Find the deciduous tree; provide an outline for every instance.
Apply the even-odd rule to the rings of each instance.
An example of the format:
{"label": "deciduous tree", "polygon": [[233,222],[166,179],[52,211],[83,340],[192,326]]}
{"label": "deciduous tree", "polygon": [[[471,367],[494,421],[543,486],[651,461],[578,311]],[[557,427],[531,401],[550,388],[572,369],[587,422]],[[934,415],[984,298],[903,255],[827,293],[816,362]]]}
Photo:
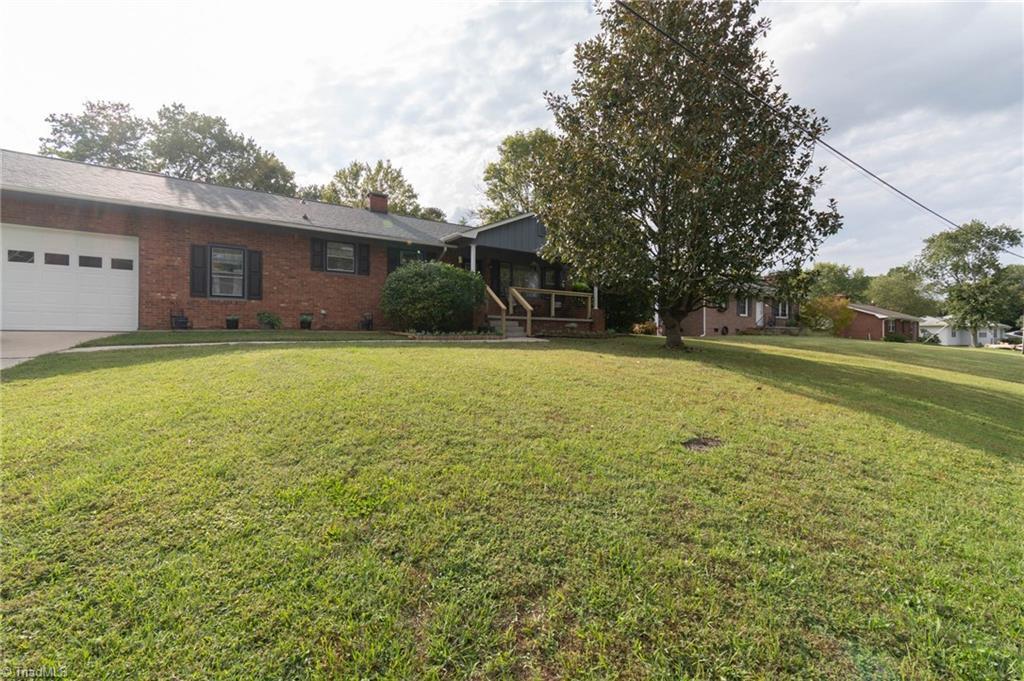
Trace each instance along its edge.
{"label": "deciduous tree", "polygon": [[39,154],[126,169],[148,171],[154,169],[147,143],[152,123],[134,114],[130,105],[118,102],[86,101],[81,114],[65,113],[48,115],[45,120],[51,127],[49,136],[40,138]]}
{"label": "deciduous tree", "polygon": [[347,166],[338,170],[333,177],[323,188],[321,199],[326,202],[363,208],[368,208],[367,196],[370,191],[385,192],[389,198],[389,211],[401,214],[417,216],[421,210],[417,193],[400,168],[393,166],[390,160],[379,160],[374,164],[354,160]]}
{"label": "deciduous tree", "polygon": [[940,309],[938,301],[927,295],[926,286],[919,273],[910,266],[893,267],[884,275],[872,277],[866,291],[865,297],[871,304],[917,316],[937,315]]}
{"label": "deciduous tree", "polygon": [[[822,240],[840,229],[841,220],[834,202],[819,207],[814,200],[825,169],[813,167],[812,148],[815,139],[826,131],[826,121],[794,103],[777,83],[777,73],[758,45],[769,29],[769,20],[755,17],[755,2],[691,3],[660,1],[641,4],[643,13],[666,31],[698,49],[703,59],[695,59],[615,5],[603,7],[600,35],[576,46],[576,78],[569,95],[547,94],[560,134],[551,162],[544,165],[538,185],[539,212],[548,229],[545,257],[568,263],[580,276],[610,286],[649,285],[664,322],[669,347],[682,346],[680,322],[708,302],[756,287],[767,270],[795,270],[811,257]],[[724,77],[725,73],[772,106],[755,101]]]}
{"label": "deciduous tree", "polygon": [[817,262],[808,272],[810,280],[809,289],[809,294],[812,298],[829,297],[839,295],[844,296],[853,301],[864,301],[871,277],[864,272],[863,268],[854,269],[847,265],[830,262]]}
{"label": "deciduous tree", "polygon": [[181,103],[162,106],[154,120],[148,120],[135,116],[127,103],[86,101],[82,114],[52,114],[45,119],[51,126],[50,136],[41,139],[40,154],[134,170],[158,172],[174,177],[290,195],[295,193],[294,174],[274,154],[259,147],[254,140],[231,130],[225,119],[187,110]]}
{"label": "deciduous tree", "polygon": [[935,290],[944,296],[946,312],[951,315],[954,326],[970,330],[973,344],[978,345],[978,329],[998,319],[1005,296],[1005,290],[999,276],[1002,269],[1000,258],[1005,249],[1019,247],[1024,239],[1020,230],[1006,225],[990,226],[979,220],[975,220],[961,226],[938,233],[926,239],[924,248],[916,263],[916,268]]}
{"label": "deciduous tree", "polygon": [[538,208],[535,187],[541,169],[550,159],[557,141],[554,135],[540,127],[526,132],[519,131],[506,137],[498,147],[499,159],[487,165],[483,177],[487,203],[478,210],[484,224],[501,220],[524,213],[536,212]]}

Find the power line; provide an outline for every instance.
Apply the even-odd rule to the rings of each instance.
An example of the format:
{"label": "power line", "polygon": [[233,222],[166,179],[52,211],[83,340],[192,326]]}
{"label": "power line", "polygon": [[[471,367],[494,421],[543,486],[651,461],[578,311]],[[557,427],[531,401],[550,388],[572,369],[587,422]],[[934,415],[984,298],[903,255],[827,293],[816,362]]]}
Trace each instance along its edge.
{"label": "power line", "polygon": [[[734,78],[728,73],[712,65],[696,51],[640,13],[623,0],[615,0],[616,4],[677,46],[693,59],[708,67],[716,69],[721,76],[740,89],[749,97],[758,101],[767,107],[777,116],[784,114],[775,104],[750,91],[746,85]],[[807,127],[800,127],[814,142],[821,145],[840,158],[869,176],[890,190],[941,220],[957,229],[960,225],[895,186],[822,139]],[[1002,251],[1024,260],[1024,256],[1000,247]]]}

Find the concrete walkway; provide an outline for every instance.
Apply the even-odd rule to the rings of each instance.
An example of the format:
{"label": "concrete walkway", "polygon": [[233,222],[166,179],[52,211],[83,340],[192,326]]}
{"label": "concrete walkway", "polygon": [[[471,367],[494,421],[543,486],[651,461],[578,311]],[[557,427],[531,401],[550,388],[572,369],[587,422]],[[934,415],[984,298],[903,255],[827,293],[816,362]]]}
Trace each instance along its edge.
{"label": "concrete walkway", "polygon": [[94,352],[115,350],[192,347],[231,346],[288,345],[301,344],[305,345],[338,344],[435,344],[480,343],[486,344],[503,343],[547,343],[548,339],[528,337],[511,337],[503,339],[486,339],[474,340],[470,339],[448,340],[412,340],[399,338],[393,339],[339,340],[300,340],[203,342],[98,346],[65,349],[61,350],[61,354]]}
{"label": "concrete walkway", "polygon": [[86,341],[112,335],[118,332],[38,331],[1,331],[0,336],[0,369],[5,369],[40,355],[64,350]]}

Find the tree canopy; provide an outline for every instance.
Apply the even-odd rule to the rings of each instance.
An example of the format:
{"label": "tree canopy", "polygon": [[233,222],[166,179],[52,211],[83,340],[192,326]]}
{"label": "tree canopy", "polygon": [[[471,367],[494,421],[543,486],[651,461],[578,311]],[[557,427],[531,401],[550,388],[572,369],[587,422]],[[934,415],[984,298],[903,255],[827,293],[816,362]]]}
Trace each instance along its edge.
{"label": "tree canopy", "polygon": [[320,194],[317,198],[324,202],[363,208],[368,207],[367,198],[370,191],[382,192],[388,195],[390,212],[439,221],[445,221],[445,214],[441,209],[433,207],[424,207],[420,205],[417,192],[404,175],[402,169],[393,165],[390,160],[379,160],[373,164],[361,161],[353,161],[347,166],[338,170],[328,183],[319,187]]}
{"label": "tree canopy", "polygon": [[870,278],[865,296],[868,302],[878,306],[916,316],[937,315],[940,310],[939,302],[927,294],[926,286],[919,273],[909,266],[893,267],[885,274]]}
{"label": "tree canopy", "polygon": [[125,103],[97,101],[85,103],[82,114],[52,114],[45,119],[51,126],[50,136],[41,138],[40,154],[134,170],[157,172],[178,178],[291,195],[295,193],[294,174],[274,154],[259,147],[254,140],[232,130],[224,118],[190,111],[184,105],[175,103],[161,107],[155,119],[144,119],[133,114],[131,106]]}
{"label": "tree canopy", "polygon": [[66,159],[133,170],[150,171],[153,165],[147,143],[151,129],[151,122],[134,114],[130,105],[118,102],[86,101],[81,114],[63,113],[52,113],[45,120],[51,127],[49,136],[40,138],[40,154]]}
{"label": "tree canopy", "polygon": [[[794,104],[777,83],[777,72],[757,45],[768,31],[768,20],[755,18],[755,2],[681,3],[662,0],[641,6],[648,18],[682,41],[698,46],[703,58],[695,60],[614,4],[601,8],[601,32],[575,48],[576,77],[569,94],[546,95],[560,133],[551,162],[545,165],[538,184],[540,215],[549,230],[545,256],[568,263],[579,275],[602,285],[649,284],[665,324],[670,348],[682,345],[679,322],[708,302],[757,287],[766,271],[794,271],[811,258],[823,239],[839,230],[842,221],[833,200],[821,209],[814,201],[825,168],[813,169],[813,142],[828,126],[811,111]],[[773,107],[752,101],[745,92],[723,77],[724,71]]]}
{"label": "tree canopy", "polygon": [[916,269],[945,300],[945,308],[956,326],[970,329],[973,342],[977,345],[977,332],[979,328],[995,321],[1005,312],[1006,301],[1015,293],[1006,287],[1012,286],[1013,277],[1001,276],[1003,268],[1000,259],[1005,249],[1019,247],[1024,239],[1020,230],[1004,225],[990,226],[979,220],[974,220],[961,226],[940,232],[926,239],[924,248],[916,263]]}
{"label": "tree canopy", "polygon": [[812,298],[842,296],[854,301],[864,301],[871,279],[862,268],[854,269],[847,265],[831,262],[817,262],[809,271],[809,282],[808,295]]}
{"label": "tree canopy", "polygon": [[499,159],[487,165],[483,175],[486,203],[477,211],[484,224],[494,222],[525,213],[537,212],[536,183],[542,168],[550,160],[557,141],[554,135],[540,127],[526,132],[518,131],[506,137],[498,147]]}

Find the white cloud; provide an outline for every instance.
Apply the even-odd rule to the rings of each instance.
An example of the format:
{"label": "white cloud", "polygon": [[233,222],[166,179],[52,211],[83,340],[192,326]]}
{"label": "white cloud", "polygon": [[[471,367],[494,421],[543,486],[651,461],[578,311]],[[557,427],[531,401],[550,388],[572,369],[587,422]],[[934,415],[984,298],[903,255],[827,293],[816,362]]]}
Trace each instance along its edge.
{"label": "white cloud", "polygon": [[[552,125],[542,96],[545,90],[564,92],[571,81],[573,44],[595,33],[599,24],[589,3],[242,3],[53,3],[9,2],[0,9],[0,83],[6,96],[0,111],[0,146],[34,152],[50,112],[76,111],[87,98],[128,101],[144,116],[171,100],[220,116],[279,155],[303,182],[323,181],[353,159],[389,158],[404,169],[426,204],[439,206],[453,216],[479,204],[482,171],[503,136],[516,130]],[[778,65],[782,81],[798,103],[816,107],[834,123],[830,142],[950,217],[1022,223],[1022,15],[1021,5],[768,3],[762,8],[775,22],[765,48]],[[816,157],[829,165],[824,194],[838,199],[847,224],[820,255],[878,272],[913,257],[923,238],[943,226],[822,151]]]}

